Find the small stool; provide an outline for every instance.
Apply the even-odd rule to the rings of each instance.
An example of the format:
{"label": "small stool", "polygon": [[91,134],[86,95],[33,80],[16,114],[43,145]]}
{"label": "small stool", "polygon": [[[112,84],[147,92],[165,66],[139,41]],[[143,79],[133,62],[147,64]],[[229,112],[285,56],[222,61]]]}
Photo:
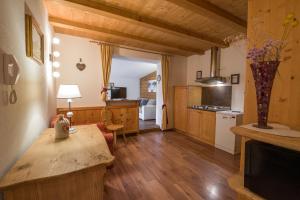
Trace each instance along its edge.
{"label": "small stool", "polygon": [[[124,127],[124,125],[120,124],[110,124],[109,126],[108,124],[106,128],[111,131],[113,131],[114,137],[114,145],[116,145],[117,141],[117,131],[123,129]],[[124,131],[122,131],[123,136],[125,143],[127,143],[126,138]]]}

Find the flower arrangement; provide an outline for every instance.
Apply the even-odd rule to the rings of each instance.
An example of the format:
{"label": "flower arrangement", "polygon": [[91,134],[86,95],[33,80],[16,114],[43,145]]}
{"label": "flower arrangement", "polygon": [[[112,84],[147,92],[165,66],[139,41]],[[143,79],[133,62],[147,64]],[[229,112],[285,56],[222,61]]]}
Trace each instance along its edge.
{"label": "flower arrangement", "polygon": [[[280,63],[281,55],[283,50],[287,45],[287,40],[290,33],[292,29],[298,25],[299,23],[294,14],[288,14],[283,23],[283,34],[279,40],[273,39],[269,37],[263,37],[267,35],[260,30],[264,29],[260,28],[258,23],[257,25],[255,19],[251,22],[255,25],[252,28],[260,31],[254,31],[251,38],[246,38],[245,34],[241,34],[236,36],[226,38],[225,41],[228,44],[235,42],[242,39],[246,39],[250,48],[247,54],[247,59],[251,61],[250,66],[254,80],[256,90],[257,108],[257,124],[254,124],[254,126],[259,128],[266,129],[273,128],[267,125],[268,119],[269,107],[271,94],[273,83],[278,67]],[[260,40],[265,38],[269,38],[262,41],[261,47],[258,47],[258,42],[255,40]]]}
{"label": "flower arrangement", "polygon": [[295,18],[294,14],[288,14],[283,23],[284,29],[282,36],[280,40],[269,39],[265,41],[261,48],[259,48],[254,45],[254,47],[249,49],[247,56],[247,60],[248,59],[253,63],[255,63],[267,61],[279,61],[280,59],[281,53],[284,48],[287,44],[287,39],[292,29],[298,25],[299,21]]}

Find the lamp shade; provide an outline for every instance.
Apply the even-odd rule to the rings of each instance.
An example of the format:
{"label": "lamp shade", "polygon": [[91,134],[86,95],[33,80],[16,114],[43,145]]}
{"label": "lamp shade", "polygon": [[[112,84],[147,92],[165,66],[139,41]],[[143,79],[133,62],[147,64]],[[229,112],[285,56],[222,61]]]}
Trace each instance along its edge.
{"label": "lamp shade", "polygon": [[58,90],[57,97],[59,99],[67,99],[80,98],[82,97],[79,89],[78,85],[60,85]]}

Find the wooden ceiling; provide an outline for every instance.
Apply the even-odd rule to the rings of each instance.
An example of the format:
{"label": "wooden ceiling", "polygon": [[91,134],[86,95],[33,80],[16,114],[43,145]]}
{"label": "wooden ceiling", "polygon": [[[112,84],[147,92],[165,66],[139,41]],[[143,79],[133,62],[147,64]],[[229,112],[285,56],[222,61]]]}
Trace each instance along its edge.
{"label": "wooden ceiling", "polygon": [[213,46],[225,47],[223,39],[230,35],[242,32],[246,32],[247,6],[247,0],[45,0],[48,9],[50,22],[53,26],[56,33],[60,33],[90,38],[96,40],[108,43],[140,49],[150,50],[155,52],[187,56],[195,54],[203,54],[203,52]]}

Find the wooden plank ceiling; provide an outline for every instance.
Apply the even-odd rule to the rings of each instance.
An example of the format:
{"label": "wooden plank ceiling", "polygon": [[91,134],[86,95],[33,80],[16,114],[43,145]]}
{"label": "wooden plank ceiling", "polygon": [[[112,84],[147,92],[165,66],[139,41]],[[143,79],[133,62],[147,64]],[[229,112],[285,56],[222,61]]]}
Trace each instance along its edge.
{"label": "wooden plank ceiling", "polygon": [[156,52],[187,56],[195,54],[203,54],[204,51],[214,46],[224,47],[223,39],[230,35],[242,32],[246,32],[247,4],[247,0],[45,0],[48,9],[50,22],[53,26],[56,33],[60,33],[90,38],[96,40],[121,46],[128,46],[133,48],[149,50]]}

